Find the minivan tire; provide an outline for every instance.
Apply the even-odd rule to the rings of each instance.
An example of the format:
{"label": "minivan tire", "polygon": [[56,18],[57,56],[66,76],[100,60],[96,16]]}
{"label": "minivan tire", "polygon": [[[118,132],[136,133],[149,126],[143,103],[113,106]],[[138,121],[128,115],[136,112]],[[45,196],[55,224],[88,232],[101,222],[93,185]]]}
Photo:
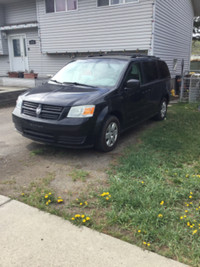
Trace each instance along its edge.
{"label": "minivan tire", "polygon": [[165,119],[166,118],[167,110],[167,102],[166,98],[163,98],[161,102],[159,107],[159,111],[157,115],[156,114],[155,119],[161,121]]}
{"label": "minivan tire", "polygon": [[112,150],[116,147],[119,138],[120,132],[120,123],[117,117],[115,116],[110,116],[104,121],[103,126],[100,135],[97,141],[96,148],[99,150],[104,152],[108,152]]}

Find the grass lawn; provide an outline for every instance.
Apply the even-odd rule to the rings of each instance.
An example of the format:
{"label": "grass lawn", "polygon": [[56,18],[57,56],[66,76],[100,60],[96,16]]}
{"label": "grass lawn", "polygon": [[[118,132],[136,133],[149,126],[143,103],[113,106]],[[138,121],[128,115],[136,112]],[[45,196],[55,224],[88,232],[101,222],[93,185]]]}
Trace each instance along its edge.
{"label": "grass lawn", "polygon": [[[137,145],[127,148],[122,158],[120,158],[118,164],[112,167],[109,173],[109,186],[100,192],[90,192],[88,187],[88,196],[81,196],[68,207],[63,208],[60,210],[49,204],[45,204],[50,197],[53,203],[53,197],[47,195],[49,189],[46,191],[39,189],[25,193],[20,199],[28,203],[62,216],[69,219],[74,223],[80,225],[84,224],[103,232],[122,239],[139,246],[193,266],[200,266],[200,161],[200,113],[198,110],[198,105],[180,104],[176,104],[169,108],[167,120],[156,123],[147,130],[144,131]],[[40,200],[43,192],[43,202]],[[38,188],[35,184],[33,188]],[[59,200],[54,198],[55,202]]]}

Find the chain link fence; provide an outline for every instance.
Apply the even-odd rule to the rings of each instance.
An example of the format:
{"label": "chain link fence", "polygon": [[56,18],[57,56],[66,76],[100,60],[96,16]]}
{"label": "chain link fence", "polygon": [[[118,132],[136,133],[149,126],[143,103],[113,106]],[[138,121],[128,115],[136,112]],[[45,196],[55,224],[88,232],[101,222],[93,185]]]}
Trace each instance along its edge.
{"label": "chain link fence", "polygon": [[181,80],[180,101],[183,102],[190,102],[188,103],[200,102],[200,71],[194,71],[188,73],[188,72],[184,74]]}

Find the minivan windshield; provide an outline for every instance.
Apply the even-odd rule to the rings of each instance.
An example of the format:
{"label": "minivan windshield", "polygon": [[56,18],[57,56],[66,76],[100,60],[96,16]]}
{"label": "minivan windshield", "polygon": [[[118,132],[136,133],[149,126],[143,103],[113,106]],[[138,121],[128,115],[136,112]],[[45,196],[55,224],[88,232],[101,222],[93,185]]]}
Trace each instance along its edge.
{"label": "minivan windshield", "polygon": [[128,64],[127,61],[118,59],[105,59],[92,59],[78,60],[71,62],[61,69],[50,81],[51,82],[59,83],[63,84],[72,83],[76,85],[81,85],[99,87],[112,87],[116,85],[119,80],[124,68]]}

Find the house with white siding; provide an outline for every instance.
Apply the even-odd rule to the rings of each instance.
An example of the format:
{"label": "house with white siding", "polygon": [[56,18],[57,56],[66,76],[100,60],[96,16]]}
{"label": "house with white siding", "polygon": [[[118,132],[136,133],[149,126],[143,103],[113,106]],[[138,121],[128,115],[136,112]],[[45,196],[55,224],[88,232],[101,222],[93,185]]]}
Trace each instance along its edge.
{"label": "house with white siding", "polygon": [[21,72],[34,70],[39,76],[44,77],[49,74],[53,74],[69,61],[74,58],[103,53],[132,53],[137,52],[157,56],[167,61],[172,77],[181,73],[181,66],[184,61],[184,70],[189,70],[190,66],[190,57],[192,40],[193,16],[200,16],[200,0],[0,0],[0,76],[6,76],[9,71],[14,71]]}

